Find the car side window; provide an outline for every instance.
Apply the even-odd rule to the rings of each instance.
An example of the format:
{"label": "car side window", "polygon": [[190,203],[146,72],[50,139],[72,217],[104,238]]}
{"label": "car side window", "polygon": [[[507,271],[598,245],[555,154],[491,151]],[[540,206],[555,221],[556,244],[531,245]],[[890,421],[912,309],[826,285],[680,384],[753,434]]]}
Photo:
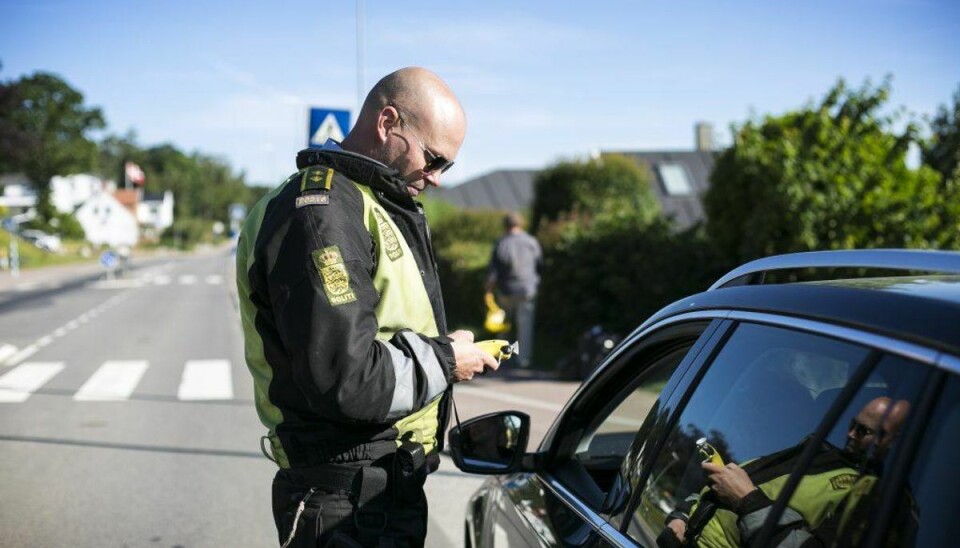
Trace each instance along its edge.
{"label": "car side window", "polygon": [[587,504],[601,511],[605,499],[618,478],[622,465],[648,415],[655,406],[662,391],[676,380],[672,377],[710,322],[699,322],[663,332],[636,344],[634,348],[627,349],[606,371],[606,375],[594,380],[595,392],[587,394],[581,399],[585,407],[577,410],[561,432],[558,453],[570,456],[558,458],[553,468],[556,479]]}
{"label": "car side window", "polygon": [[931,417],[923,426],[923,436],[902,490],[898,495],[897,510],[890,522],[887,538],[894,540],[901,546],[950,546],[960,538],[960,523],[955,512],[960,506],[960,475],[957,471],[957,458],[960,453],[960,391],[960,379],[953,375],[946,383]]}
{"label": "car side window", "polygon": [[660,357],[640,378],[639,382],[619,395],[619,401],[613,400],[607,411],[601,414],[594,427],[588,430],[576,452],[574,457],[593,477],[602,491],[608,491],[644,420],[649,414],[670,377],[679,365],[690,347],[686,346]]}
{"label": "car side window", "polygon": [[[744,477],[759,486],[774,481],[773,499],[790,472],[790,461],[801,452],[805,442],[815,430],[836,396],[831,390],[842,387],[869,354],[869,349],[818,335],[770,326],[744,323],[738,325],[701,378],[657,457],[642,489],[627,530],[628,535],[644,545],[656,544],[657,536],[672,535],[681,541],[695,539],[718,545],[738,545],[736,518],[732,508],[744,503],[745,497],[734,488],[720,497],[709,489],[711,473],[721,474],[726,463],[735,463],[743,475],[723,480],[732,486],[743,485]],[[716,468],[711,469],[702,464],[708,461]]]}

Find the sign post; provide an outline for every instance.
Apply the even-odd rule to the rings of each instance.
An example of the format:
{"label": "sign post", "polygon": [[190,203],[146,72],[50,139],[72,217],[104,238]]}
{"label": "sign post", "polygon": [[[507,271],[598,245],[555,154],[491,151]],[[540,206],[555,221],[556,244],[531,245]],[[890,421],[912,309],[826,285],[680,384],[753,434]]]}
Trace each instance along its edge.
{"label": "sign post", "polygon": [[119,262],[119,258],[115,252],[111,250],[105,250],[100,256],[100,263],[106,271],[108,279],[113,279],[117,267]]}

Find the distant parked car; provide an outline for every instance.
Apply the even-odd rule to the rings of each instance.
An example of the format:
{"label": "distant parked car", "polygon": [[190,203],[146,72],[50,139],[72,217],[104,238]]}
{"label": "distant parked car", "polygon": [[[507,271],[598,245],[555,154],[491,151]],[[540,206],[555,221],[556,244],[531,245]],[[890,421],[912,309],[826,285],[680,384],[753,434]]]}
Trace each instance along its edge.
{"label": "distant parked car", "polygon": [[[466,505],[465,546],[795,546],[955,546],[960,536],[960,471],[960,253],[890,250],[805,253],[771,257],[743,265],[717,281],[710,290],[676,302],[651,317],[608,354],[567,403],[535,452],[527,453],[530,417],[513,410],[467,420],[450,431],[450,449],[456,465],[464,471],[491,476]],[[764,284],[775,271],[805,272],[827,273],[829,280]],[[865,277],[859,269],[875,269],[883,277]]]}
{"label": "distant parked car", "polygon": [[44,250],[52,252],[60,252],[62,249],[62,243],[59,236],[48,234],[40,230],[32,229],[28,229],[20,231],[20,236],[24,239],[32,243],[37,247]]}

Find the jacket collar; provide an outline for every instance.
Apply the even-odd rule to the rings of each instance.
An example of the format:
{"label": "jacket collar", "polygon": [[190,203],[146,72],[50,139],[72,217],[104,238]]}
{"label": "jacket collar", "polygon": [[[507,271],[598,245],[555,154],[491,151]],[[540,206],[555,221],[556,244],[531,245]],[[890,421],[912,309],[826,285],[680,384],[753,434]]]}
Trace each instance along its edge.
{"label": "jacket collar", "polygon": [[332,150],[310,149],[310,153],[316,161],[309,164],[326,166],[356,182],[370,187],[376,191],[382,192],[392,201],[411,208],[415,207],[415,202],[408,192],[406,182],[400,176],[398,171],[368,157],[352,152],[341,150]]}

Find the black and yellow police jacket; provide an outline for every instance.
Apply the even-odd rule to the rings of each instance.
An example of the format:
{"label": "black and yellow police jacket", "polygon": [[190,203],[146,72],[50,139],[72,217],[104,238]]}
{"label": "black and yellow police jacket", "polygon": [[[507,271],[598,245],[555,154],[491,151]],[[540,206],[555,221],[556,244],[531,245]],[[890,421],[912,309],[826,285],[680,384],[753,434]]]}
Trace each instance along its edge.
{"label": "black and yellow police jacket", "polygon": [[360,448],[384,440],[421,442],[429,455],[436,452],[446,424],[447,390],[455,362],[446,327],[439,280],[426,220],[421,206],[412,199],[397,172],[365,157],[347,152],[310,150],[310,163],[258,202],[245,220],[236,252],[237,282],[247,365],[254,378],[255,401],[261,421],[267,427],[271,453],[281,468],[368,458]]}

